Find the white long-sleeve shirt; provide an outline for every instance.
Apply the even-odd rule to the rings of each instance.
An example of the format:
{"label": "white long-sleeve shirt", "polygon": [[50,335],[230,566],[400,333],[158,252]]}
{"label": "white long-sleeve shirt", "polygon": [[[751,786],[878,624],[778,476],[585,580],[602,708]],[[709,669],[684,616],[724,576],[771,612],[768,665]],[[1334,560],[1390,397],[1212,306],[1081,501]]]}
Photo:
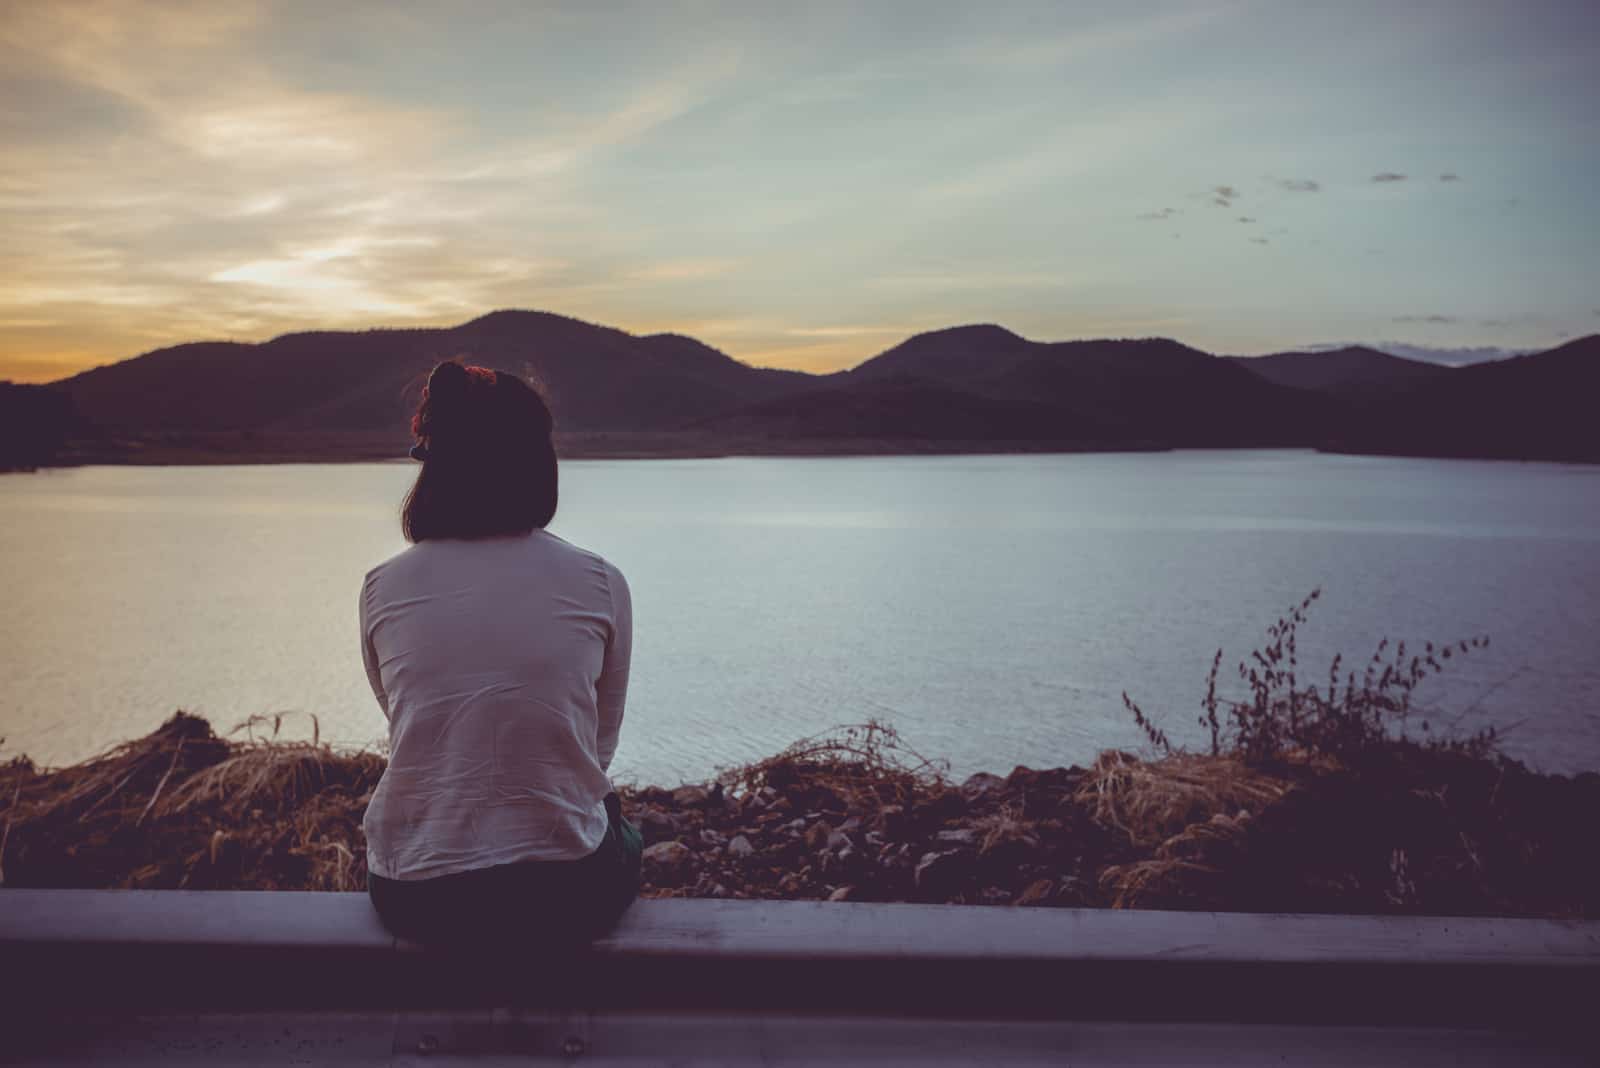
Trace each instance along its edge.
{"label": "white long-sleeve shirt", "polygon": [[612,788],[606,774],[617,744],[630,667],[632,624],[630,591],[620,572],[607,561],[540,529],[527,536],[424,540],[367,572],[360,600],[361,643],[367,675],[389,725],[390,759],[364,817],[369,870],[385,878],[415,880],[524,860],[572,860],[596,850],[608,828],[603,799]]}

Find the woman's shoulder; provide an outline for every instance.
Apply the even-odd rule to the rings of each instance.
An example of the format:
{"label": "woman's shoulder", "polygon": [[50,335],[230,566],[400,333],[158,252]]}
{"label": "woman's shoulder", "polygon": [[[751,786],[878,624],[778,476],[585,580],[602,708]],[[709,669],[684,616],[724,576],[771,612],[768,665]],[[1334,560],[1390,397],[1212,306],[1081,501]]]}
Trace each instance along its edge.
{"label": "woman's shoulder", "polygon": [[623,579],[620,569],[608,559],[596,551],[579,546],[549,531],[535,531],[531,538],[538,539],[543,536],[542,544],[551,552],[566,558],[576,565],[592,570],[600,570],[619,581]]}
{"label": "woman's shoulder", "polygon": [[563,573],[576,577],[585,574],[599,578],[607,587],[627,589],[621,569],[599,553],[573,543],[553,533],[537,529],[528,535],[511,538],[426,540],[414,544],[370,568],[364,577],[363,594],[367,598],[382,597],[386,589],[391,596],[406,597],[417,587],[438,582],[446,576],[477,575],[487,571],[497,572],[532,565],[546,574]]}

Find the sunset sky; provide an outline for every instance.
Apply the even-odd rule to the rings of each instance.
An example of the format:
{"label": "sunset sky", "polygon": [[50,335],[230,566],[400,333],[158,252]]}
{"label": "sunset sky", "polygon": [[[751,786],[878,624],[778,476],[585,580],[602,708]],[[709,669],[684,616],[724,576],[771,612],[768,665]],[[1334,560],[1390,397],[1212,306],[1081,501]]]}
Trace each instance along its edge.
{"label": "sunset sky", "polygon": [[1538,348],[1600,329],[1600,2],[819,4],[231,3],[7,3],[0,11],[0,378],[40,382],[186,339],[262,340],[292,329],[454,324],[498,307],[539,308],[643,332],[687,332],[749,362],[824,371],[855,364],[921,328],[996,321],[1034,339],[1166,335],[1212,351],[1249,353],[1334,341]]}

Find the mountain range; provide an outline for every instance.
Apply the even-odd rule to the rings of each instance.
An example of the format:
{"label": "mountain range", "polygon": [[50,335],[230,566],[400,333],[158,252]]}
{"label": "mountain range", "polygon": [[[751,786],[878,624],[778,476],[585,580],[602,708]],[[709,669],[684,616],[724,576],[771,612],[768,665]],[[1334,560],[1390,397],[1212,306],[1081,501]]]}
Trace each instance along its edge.
{"label": "mountain range", "polygon": [[594,453],[595,441],[650,439],[635,451],[748,452],[982,451],[1031,449],[1308,446],[1368,452],[1600,461],[1600,423],[1586,410],[1600,383],[1600,334],[1547,351],[1455,369],[1358,347],[1251,357],[1215,356],[1167,339],[1037,342],[995,325],[968,325],[918,334],[847,371],[821,375],[753,367],[693,338],[672,334],[640,335],[545,312],[501,310],[452,328],[299,333],[256,344],[206,342],[173,346],[72,376],[48,387],[71,398],[82,456],[117,459],[107,442],[164,442],[210,450],[223,441],[230,460],[291,449],[310,458],[352,459],[349,443],[360,438],[367,453],[404,455],[409,417],[432,364],[450,356],[532,377],[549,397],[568,455]]}

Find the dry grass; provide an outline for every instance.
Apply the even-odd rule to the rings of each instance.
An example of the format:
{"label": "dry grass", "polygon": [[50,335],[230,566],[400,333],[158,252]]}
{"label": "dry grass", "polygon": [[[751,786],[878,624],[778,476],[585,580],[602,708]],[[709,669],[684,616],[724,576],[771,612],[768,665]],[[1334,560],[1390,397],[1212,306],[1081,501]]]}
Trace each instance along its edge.
{"label": "dry grass", "polygon": [[1121,833],[1142,858],[1102,869],[1098,885],[1115,908],[1152,904],[1170,906],[1197,897],[1194,887],[1209,884],[1223,874],[1217,859],[1241,852],[1251,818],[1283,797],[1293,784],[1288,777],[1249,767],[1241,757],[1175,753],[1149,762],[1121,752],[1105,752],[1095,761],[1076,796],[1096,821]]}
{"label": "dry grass", "polygon": [[1078,800],[1089,808],[1096,820],[1123,833],[1134,847],[1154,848],[1197,824],[1203,824],[1217,817],[1233,817],[1242,812],[1258,811],[1282,797],[1293,783],[1281,775],[1251,767],[1238,757],[1176,753],[1151,762],[1114,750],[1100,755],[1078,792]]}
{"label": "dry grass", "polygon": [[[218,738],[204,719],[179,712],[148,736],[119,744],[77,765],[42,771],[22,757],[0,767],[0,791],[11,795],[0,858],[0,874],[9,860],[12,885],[196,888],[238,885],[339,890],[365,888],[365,864],[361,817],[386,764],[381,755],[363,751],[342,752],[320,742],[317,730],[311,742],[277,741],[281,717],[255,717],[234,728],[246,741]],[[271,737],[255,738],[255,727],[273,724]]]}
{"label": "dry grass", "polygon": [[949,788],[946,763],[926,758],[909,746],[892,727],[873,719],[861,724],[840,727],[796,741],[774,756],[721,772],[717,780],[737,796],[769,787],[782,792],[801,780],[818,792],[829,792],[849,802],[870,807],[891,803],[904,805],[917,798],[937,795]]}

